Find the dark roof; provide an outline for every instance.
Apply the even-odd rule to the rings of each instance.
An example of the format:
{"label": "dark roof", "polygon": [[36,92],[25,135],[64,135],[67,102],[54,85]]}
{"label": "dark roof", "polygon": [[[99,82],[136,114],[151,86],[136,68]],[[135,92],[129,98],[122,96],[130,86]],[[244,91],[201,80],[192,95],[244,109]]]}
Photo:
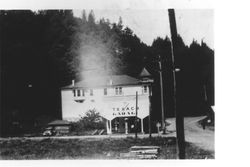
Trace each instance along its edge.
{"label": "dark roof", "polygon": [[47,124],[50,125],[70,125],[70,123],[68,121],[64,120],[55,120]]}
{"label": "dark roof", "polygon": [[138,85],[140,84],[140,80],[129,76],[127,75],[114,75],[110,76],[100,76],[92,77],[88,79],[83,80],[75,83],[73,87],[73,85],[69,85],[65,87],[61,88],[64,89],[81,88],[89,88],[106,87],[118,86],[129,85]]}

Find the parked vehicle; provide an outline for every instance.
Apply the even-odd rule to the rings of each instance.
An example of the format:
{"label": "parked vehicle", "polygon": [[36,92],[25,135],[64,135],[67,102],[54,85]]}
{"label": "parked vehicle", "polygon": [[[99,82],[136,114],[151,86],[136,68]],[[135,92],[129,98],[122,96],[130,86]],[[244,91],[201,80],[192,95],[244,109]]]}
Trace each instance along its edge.
{"label": "parked vehicle", "polygon": [[42,135],[45,136],[51,136],[55,135],[55,132],[53,128],[52,127],[48,127],[43,131]]}

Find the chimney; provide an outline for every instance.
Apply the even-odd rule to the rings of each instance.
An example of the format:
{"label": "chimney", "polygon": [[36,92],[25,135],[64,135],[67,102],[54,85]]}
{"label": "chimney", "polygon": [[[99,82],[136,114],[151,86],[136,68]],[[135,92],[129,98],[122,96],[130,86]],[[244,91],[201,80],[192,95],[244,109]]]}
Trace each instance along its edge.
{"label": "chimney", "polygon": [[75,84],[75,80],[72,80],[72,86],[76,85]]}

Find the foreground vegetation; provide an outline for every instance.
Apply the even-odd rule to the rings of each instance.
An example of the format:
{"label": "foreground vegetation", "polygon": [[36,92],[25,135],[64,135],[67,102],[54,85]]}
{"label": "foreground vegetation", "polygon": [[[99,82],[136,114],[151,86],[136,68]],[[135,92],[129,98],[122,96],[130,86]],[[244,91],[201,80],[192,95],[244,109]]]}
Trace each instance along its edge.
{"label": "foreground vegetation", "polygon": [[[159,137],[150,139],[148,138],[135,140],[134,138],[128,137],[129,138],[119,139],[108,138],[104,139],[52,139],[48,138],[40,140],[34,140],[26,139],[4,140],[0,141],[0,159],[65,159],[125,159],[124,153],[128,153],[131,146],[138,145],[153,145],[160,146],[160,152],[157,159],[176,159],[176,147],[175,138],[165,138]],[[213,153],[201,149],[197,147],[190,143],[187,143],[186,151],[187,155],[187,159],[213,159],[214,157]]]}

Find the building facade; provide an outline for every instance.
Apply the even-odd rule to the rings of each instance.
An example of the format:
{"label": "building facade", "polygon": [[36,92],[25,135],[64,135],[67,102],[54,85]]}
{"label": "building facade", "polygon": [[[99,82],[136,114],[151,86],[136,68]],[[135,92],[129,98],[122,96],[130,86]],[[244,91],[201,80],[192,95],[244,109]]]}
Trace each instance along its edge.
{"label": "building facade", "polygon": [[[67,120],[73,122],[79,120],[82,115],[83,117],[87,111],[95,109],[106,121],[106,129],[108,134],[117,133],[130,133],[135,132],[135,128],[137,127],[137,131],[144,133],[144,130],[147,125],[144,125],[149,121],[145,118],[148,118],[150,111],[150,101],[151,87],[149,83],[141,82],[141,80],[136,78],[131,77],[126,75],[114,75],[112,76],[106,76],[92,77],[86,80],[74,83],[61,89],[62,107],[62,116],[63,120]],[[136,96],[137,98],[137,104],[136,101]],[[134,122],[137,120],[137,123]]]}

